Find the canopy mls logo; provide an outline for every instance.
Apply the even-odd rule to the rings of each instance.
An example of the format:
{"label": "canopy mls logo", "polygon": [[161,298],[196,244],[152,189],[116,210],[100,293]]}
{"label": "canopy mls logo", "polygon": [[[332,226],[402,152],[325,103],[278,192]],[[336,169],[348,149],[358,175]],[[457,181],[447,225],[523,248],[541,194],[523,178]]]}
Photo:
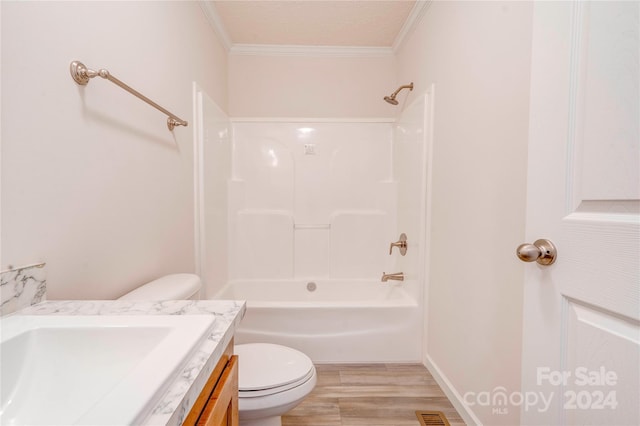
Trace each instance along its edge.
{"label": "canopy mls logo", "polygon": [[532,391],[522,392],[516,391],[508,393],[506,387],[498,386],[491,391],[473,392],[468,392],[464,394],[463,399],[466,404],[470,406],[492,406],[492,414],[508,414],[508,407],[517,407],[524,406],[525,411],[532,409],[536,409],[540,412],[544,412],[548,410],[552,401],[554,396],[553,392],[546,396],[543,392]]}
{"label": "canopy mls logo", "polygon": [[[495,387],[492,391],[468,392],[463,395],[463,401],[470,407],[476,406],[492,407],[492,414],[507,414],[510,407],[524,407],[524,411],[535,410],[542,412],[547,412],[556,398],[565,410],[615,410],[618,405],[616,391],[610,388],[617,385],[618,377],[616,372],[601,367],[597,370],[590,370],[585,367],[579,367],[572,371],[565,371],[553,370],[548,367],[538,367],[536,373],[536,385],[541,386],[549,386],[560,387],[559,391],[518,391],[508,392],[506,388],[502,386]],[[563,392],[562,388],[572,387]]]}

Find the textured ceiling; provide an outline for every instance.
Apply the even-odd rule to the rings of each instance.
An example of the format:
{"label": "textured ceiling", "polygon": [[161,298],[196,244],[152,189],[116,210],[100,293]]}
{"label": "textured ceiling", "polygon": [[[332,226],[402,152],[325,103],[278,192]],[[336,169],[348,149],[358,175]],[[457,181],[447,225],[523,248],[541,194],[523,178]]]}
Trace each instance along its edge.
{"label": "textured ceiling", "polygon": [[284,1],[260,0],[236,0],[232,1],[211,1],[232,44],[332,46],[391,47],[411,12],[416,2],[405,0],[386,1],[372,0],[326,0]]}

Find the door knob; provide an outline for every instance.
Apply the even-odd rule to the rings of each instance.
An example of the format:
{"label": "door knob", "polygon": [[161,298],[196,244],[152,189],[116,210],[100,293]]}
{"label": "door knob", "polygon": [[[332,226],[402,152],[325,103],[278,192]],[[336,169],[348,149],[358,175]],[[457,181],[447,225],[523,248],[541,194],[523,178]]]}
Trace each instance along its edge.
{"label": "door knob", "polygon": [[519,259],[525,262],[531,262],[535,261],[541,265],[550,265],[554,263],[557,255],[557,251],[556,248],[552,242],[546,239],[540,239],[531,244],[522,244],[517,248],[516,253]]}

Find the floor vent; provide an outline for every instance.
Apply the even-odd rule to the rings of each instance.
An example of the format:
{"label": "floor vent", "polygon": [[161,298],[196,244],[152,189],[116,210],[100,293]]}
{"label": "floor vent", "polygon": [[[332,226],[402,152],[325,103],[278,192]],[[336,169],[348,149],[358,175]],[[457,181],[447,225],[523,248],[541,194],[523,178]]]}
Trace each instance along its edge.
{"label": "floor vent", "polygon": [[416,415],[422,426],[451,426],[443,413],[439,411],[416,411]]}

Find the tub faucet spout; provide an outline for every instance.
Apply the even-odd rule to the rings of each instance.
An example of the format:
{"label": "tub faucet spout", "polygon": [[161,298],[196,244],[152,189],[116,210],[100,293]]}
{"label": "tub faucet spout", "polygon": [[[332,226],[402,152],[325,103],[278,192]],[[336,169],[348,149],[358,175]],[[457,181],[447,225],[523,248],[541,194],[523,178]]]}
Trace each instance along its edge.
{"label": "tub faucet spout", "polygon": [[403,281],[404,277],[403,272],[402,272],[387,274],[383,272],[383,274],[381,280],[383,282],[387,282],[388,280],[392,280]]}

